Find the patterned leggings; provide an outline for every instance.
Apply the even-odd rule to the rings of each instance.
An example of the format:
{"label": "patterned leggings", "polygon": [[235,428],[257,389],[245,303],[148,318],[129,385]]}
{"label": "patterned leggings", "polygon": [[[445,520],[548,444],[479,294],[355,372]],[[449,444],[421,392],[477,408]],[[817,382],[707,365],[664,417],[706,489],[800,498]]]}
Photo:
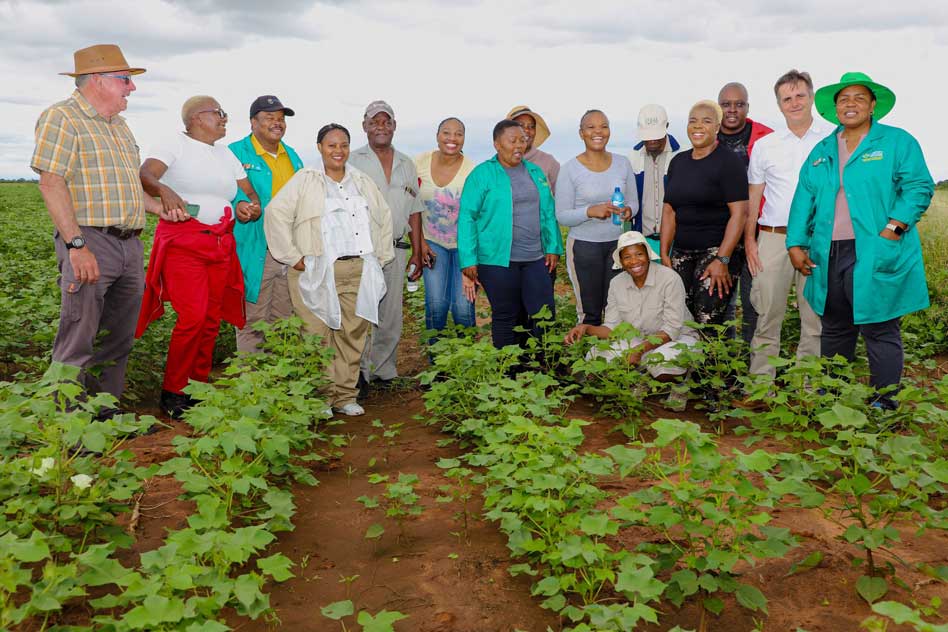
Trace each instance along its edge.
{"label": "patterned leggings", "polygon": [[[672,267],[681,277],[685,287],[687,307],[697,322],[701,324],[724,324],[731,293],[725,293],[723,297],[719,297],[717,291],[709,295],[710,279],[700,279],[709,264],[713,261],[719,248],[693,250],[673,249],[671,256]],[[731,257],[728,269],[731,278],[732,288],[736,286],[744,259],[742,249],[736,249]]]}

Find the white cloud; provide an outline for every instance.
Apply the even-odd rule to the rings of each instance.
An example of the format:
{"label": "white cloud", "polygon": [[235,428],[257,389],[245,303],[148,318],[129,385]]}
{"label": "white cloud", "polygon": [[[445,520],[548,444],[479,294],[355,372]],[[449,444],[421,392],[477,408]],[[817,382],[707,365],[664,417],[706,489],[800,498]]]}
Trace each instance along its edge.
{"label": "white cloud", "polygon": [[818,85],[834,81],[846,70],[861,70],[893,88],[900,100],[886,122],[905,127],[920,139],[935,178],[948,178],[948,149],[937,142],[948,87],[928,75],[948,57],[948,4],[938,0],[905,3],[799,0],[793,4],[771,1],[733,5],[713,0],[664,3],[640,0],[557,0],[527,6],[500,0],[440,2],[416,0],[337,2],[222,0],[143,0],[130,4],[91,0],[48,2],[0,0],[0,79],[5,87],[0,106],[6,140],[0,139],[0,176],[28,176],[33,126],[43,107],[71,93],[70,79],[55,74],[72,68],[72,50],[103,41],[119,42],[130,62],[147,68],[126,114],[143,148],[180,127],[179,105],[191,94],[206,93],[216,96],[231,115],[228,142],[248,133],[247,109],[254,96],[275,93],[298,113],[290,122],[287,138],[309,162],[315,160],[315,131],[330,120],[348,126],[356,144],[362,143],[361,115],[366,102],[383,97],[395,107],[399,125],[395,144],[409,155],[433,147],[434,127],[444,116],[457,115],[467,123],[467,154],[481,160],[491,153],[490,128],[511,106],[525,102],[545,116],[554,133],[544,148],[565,161],[582,149],[575,132],[579,114],[593,106],[607,111],[613,124],[612,150],[626,152],[637,142],[634,123],[640,105],[651,102],[664,103],[672,118],[671,131],[682,138],[685,112],[696,99],[714,97],[722,84],[736,79],[749,87],[752,117],[776,126],[782,121],[771,94],[774,80],[791,66],[810,71]]}

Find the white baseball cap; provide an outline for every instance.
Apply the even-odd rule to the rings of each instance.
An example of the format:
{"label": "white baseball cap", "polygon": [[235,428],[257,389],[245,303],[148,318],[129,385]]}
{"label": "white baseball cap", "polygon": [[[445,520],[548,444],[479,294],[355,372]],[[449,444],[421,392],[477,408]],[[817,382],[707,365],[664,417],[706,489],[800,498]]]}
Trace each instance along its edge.
{"label": "white baseball cap", "polygon": [[665,110],[661,105],[653,104],[649,104],[642,107],[640,110],[637,123],[640,140],[645,141],[658,140],[665,137],[667,133],[668,121],[668,117]]}

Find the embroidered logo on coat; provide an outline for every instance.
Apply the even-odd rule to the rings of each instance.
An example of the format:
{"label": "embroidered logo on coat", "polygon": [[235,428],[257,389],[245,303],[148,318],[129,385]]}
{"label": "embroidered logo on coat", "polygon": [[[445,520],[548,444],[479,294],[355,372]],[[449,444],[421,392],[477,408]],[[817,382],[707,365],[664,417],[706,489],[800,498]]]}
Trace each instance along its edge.
{"label": "embroidered logo on coat", "polygon": [[877,151],[868,152],[864,153],[861,157],[861,162],[869,162],[881,160],[884,158],[884,154],[882,150],[875,150]]}

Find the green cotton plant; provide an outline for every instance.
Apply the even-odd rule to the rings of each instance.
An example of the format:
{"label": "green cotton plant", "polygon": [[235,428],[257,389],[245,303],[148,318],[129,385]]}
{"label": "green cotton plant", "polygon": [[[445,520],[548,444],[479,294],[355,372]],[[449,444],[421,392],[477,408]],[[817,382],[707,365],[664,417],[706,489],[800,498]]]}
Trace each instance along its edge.
{"label": "green cotton plant", "polygon": [[721,411],[729,406],[732,400],[738,397],[739,378],[747,373],[748,367],[744,345],[738,336],[733,338],[728,335],[728,328],[741,325],[736,321],[729,321],[723,325],[709,324],[685,323],[699,333],[699,342],[692,347],[685,347],[670,364],[686,369],[687,373],[683,381],[683,387],[699,400],[695,408],[707,410],[710,419],[715,422],[722,417]]}
{"label": "green cotton plant", "polygon": [[817,419],[826,432],[823,446],[780,459],[781,476],[786,482],[785,492],[808,485],[811,489],[809,506],[820,506],[825,517],[845,529],[839,538],[863,551],[864,557],[855,559],[856,565],[865,567],[865,572],[856,583],[856,590],[869,604],[881,599],[888,591],[887,575],[899,582],[894,562],[906,564],[887,548],[891,543],[901,541],[895,522],[905,519],[917,525],[920,532],[930,527],[948,529],[948,508],[935,509],[931,501],[948,493],[948,463],[942,446],[932,446],[918,435],[887,431],[879,432],[873,427],[874,420],[858,410],[837,404],[830,410],[820,414]]}
{"label": "green cotton plant", "polygon": [[[581,350],[574,345],[570,347],[564,343],[564,337],[577,321],[575,307],[570,303],[561,299],[557,303],[555,318],[548,306],[544,305],[539,312],[531,318],[537,322],[540,335],[527,337],[523,347],[522,361],[524,366],[532,370],[547,373],[565,381],[569,380],[572,372],[570,368],[574,361],[582,357]],[[517,326],[514,330],[525,335],[529,331],[521,326]]]}
{"label": "green cotton plant", "polygon": [[[582,383],[581,392],[594,398],[599,405],[599,415],[625,420],[631,439],[637,435],[639,415],[644,411],[646,397],[668,392],[671,386],[655,380],[647,370],[648,363],[660,360],[650,356],[638,364],[631,364],[622,356],[609,360],[592,355],[594,350],[610,352],[612,345],[623,341],[627,343],[642,338],[640,332],[624,322],[615,329],[609,339],[598,339],[588,336],[584,339],[589,341],[587,357],[581,356],[572,363],[571,369]],[[572,346],[586,348],[582,343]],[[657,342],[658,338],[652,338],[652,342]]]}
{"label": "green cotton plant", "polygon": [[[395,482],[388,482],[388,476],[376,474],[369,475],[368,479],[371,484],[378,484],[385,483],[385,493],[379,497],[360,496],[357,500],[363,504],[367,509],[384,508],[386,517],[395,519],[399,529],[398,541],[406,536],[405,527],[406,521],[422,514],[424,507],[419,503],[420,497],[415,491],[415,486],[419,481],[418,475],[400,473]],[[370,539],[381,536],[382,530],[375,536],[365,536]]]}
{"label": "green cotton plant", "polygon": [[747,419],[751,427],[737,429],[738,434],[751,434],[747,442],[752,443],[765,437],[791,441],[800,449],[821,439],[825,431],[817,417],[839,403],[855,408],[867,409],[872,390],[861,382],[853,367],[841,357],[831,358],[808,357],[802,359],[770,358],[769,363],[777,368],[778,374],[776,382],[765,376],[746,376],[742,378],[748,402],[758,402],[763,409],[759,411],[737,409],[729,411],[728,415],[733,418]]}
{"label": "green cotton plant", "polygon": [[[773,465],[772,459],[761,450],[748,455],[736,451],[729,459],[720,454],[714,440],[696,424],[680,420],[660,419],[649,426],[657,433],[654,441],[633,443],[630,447],[619,446],[610,450],[627,472],[637,470],[655,482],[622,498],[610,514],[624,526],[649,526],[659,539],[639,545],[639,550],[655,558],[656,572],[668,573],[664,597],[677,606],[693,595],[700,600],[702,614],[698,631],[709,630],[711,617],[720,614],[725,604],[717,593],[733,593],[739,604],[751,610],[767,612],[767,600],[758,588],[740,581],[739,563],[753,564],[756,560],[782,556],[797,543],[788,529],[767,526],[771,519],[769,511],[777,499],[766,486],[756,484],[751,474],[769,470]],[[662,455],[671,452],[671,460],[665,461]]]}
{"label": "green cotton plant", "polygon": [[471,503],[477,490],[473,480],[474,470],[461,466],[461,460],[457,458],[442,458],[435,464],[444,471],[443,475],[452,483],[438,486],[440,495],[436,498],[436,502],[445,504],[452,503],[459,507],[452,518],[461,524],[459,539],[462,537],[469,542],[469,526],[473,515],[470,508]]}
{"label": "green cotton plant", "polygon": [[[124,447],[130,437],[155,423],[153,416],[137,419],[132,415],[118,415],[108,420],[93,422],[93,416],[100,407],[115,404],[109,395],[81,398],[82,388],[74,381],[78,374],[76,367],[54,365],[39,383],[0,384],[0,507],[0,533],[7,531],[24,537],[37,530],[51,537],[55,552],[82,552],[86,544],[110,541],[125,547],[130,541],[115,521],[117,515],[130,511],[132,497],[141,491],[142,481],[153,473],[155,469],[135,466],[133,454]],[[108,461],[96,460],[99,453]]]}
{"label": "green cotton plant", "polygon": [[873,612],[886,618],[872,616],[868,618],[861,623],[860,627],[872,632],[887,632],[890,621],[898,625],[909,626],[916,632],[948,632],[948,623],[933,623],[926,621],[924,617],[939,616],[938,607],[926,608],[912,608],[901,603],[893,601],[885,601],[872,604]]}

